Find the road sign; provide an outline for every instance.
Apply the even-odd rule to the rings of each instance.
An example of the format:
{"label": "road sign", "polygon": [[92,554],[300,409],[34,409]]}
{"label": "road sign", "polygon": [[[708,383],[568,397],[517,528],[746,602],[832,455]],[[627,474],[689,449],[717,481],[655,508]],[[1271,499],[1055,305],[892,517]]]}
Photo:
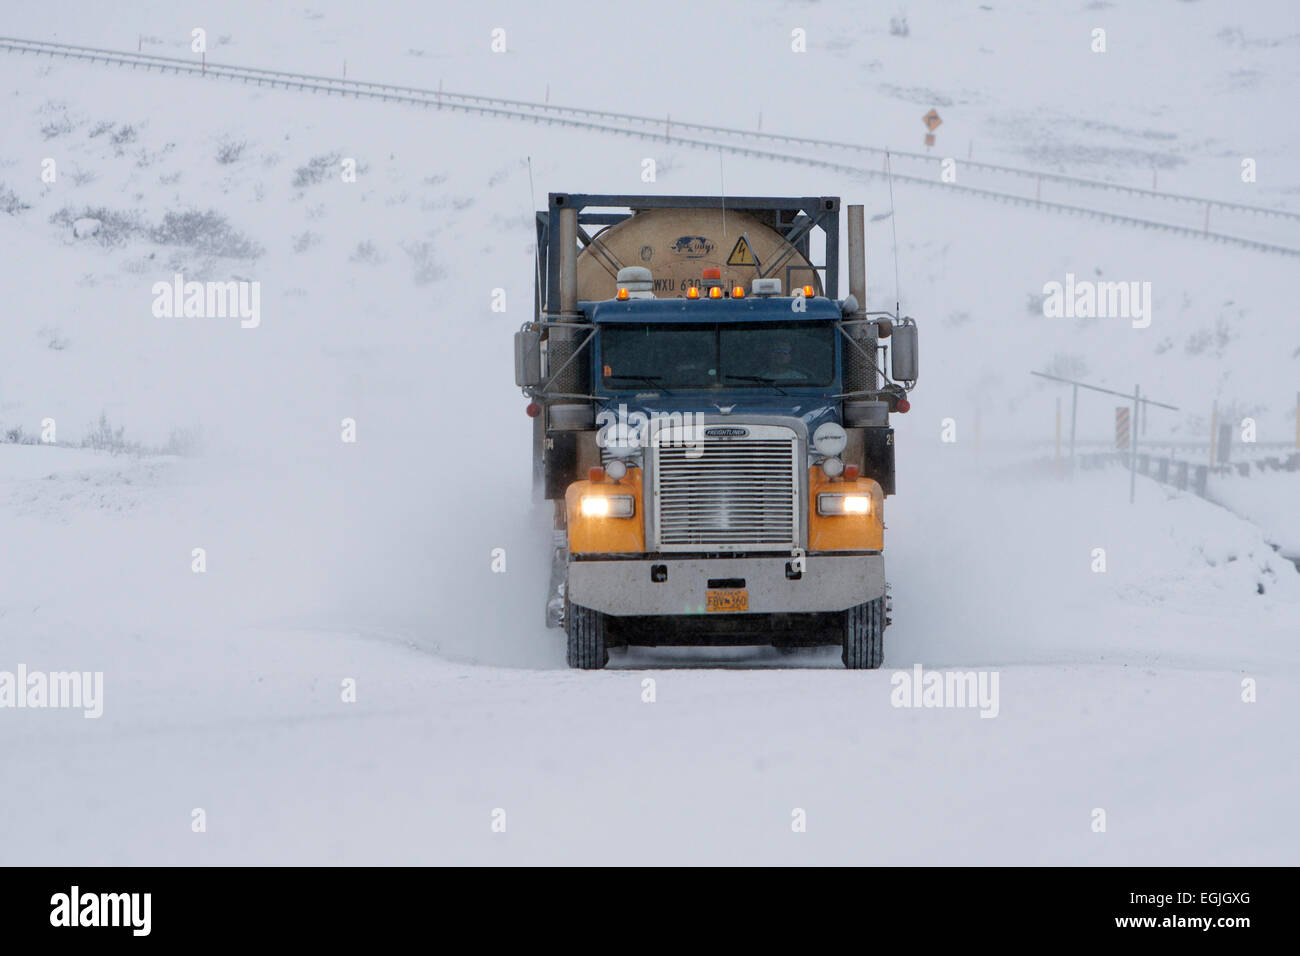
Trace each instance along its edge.
{"label": "road sign", "polygon": [[932,108],[922,119],[928,131],[932,133],[943,122],[936,110]]}

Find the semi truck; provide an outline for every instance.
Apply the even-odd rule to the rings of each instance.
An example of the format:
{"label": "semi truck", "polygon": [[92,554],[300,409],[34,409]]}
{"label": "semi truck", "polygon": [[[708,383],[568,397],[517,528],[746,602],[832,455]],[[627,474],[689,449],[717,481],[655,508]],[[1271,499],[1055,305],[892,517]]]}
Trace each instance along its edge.
{"label": "semi truck", "polygon": [[839,646],[846,668],[880,668],[891,613],[884,557],[884,500],[895,492],[895,443],[889,415],[906,412],[918,374],[917,323],[909,316],[867,311],[864,206],[847,205],[848,293],[840,298],[840,198],[550,194],[547,208],[536,212],[535,316],[515,333],[515,375],[531,416],[534,489],[554,510],[546,625],[565,629],[568,666],[593,670],[606,666],[611,648],[687,645]]}

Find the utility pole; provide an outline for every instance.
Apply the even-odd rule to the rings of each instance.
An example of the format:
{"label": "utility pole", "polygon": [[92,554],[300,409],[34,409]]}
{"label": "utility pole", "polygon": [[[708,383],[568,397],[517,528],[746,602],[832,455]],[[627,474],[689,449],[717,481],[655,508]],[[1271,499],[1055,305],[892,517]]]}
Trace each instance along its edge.
{"label": "utility pole", "polygon": [[1217,400],[1212,406],[1210,443],[1209,444],[1210,453],[1209,456],[1209,468],[1214,469],[1217,460],[1216,453],[1217,434],[1218,430],[1217,405]]}
{"label": "utility pole", "polygon": [[1076,383],[1072,389],[1071,423],[1070,432],[1070,465],[1071,473],[1073,476],[1075,465],[1075,441],[1077,416],[1078,386]]}
{"label": "utility pole", "polygon": [[[1132,436],[1131,440],[1130,481],[1130,504],[1134,504],[1135,498],[1136,470],[1138,439],[1138,430],[1135,426],[1131,431]],[[1134,401],[1134,419],[1140,413],[1140,387],[1135,384]]]}
{"label": "utility pole", "polygon": [[1059,470],[1061,460],[1061,444],[1062,430],[1061,399],[1057,395],[1056,402],[1055,435],[1055,459]]}

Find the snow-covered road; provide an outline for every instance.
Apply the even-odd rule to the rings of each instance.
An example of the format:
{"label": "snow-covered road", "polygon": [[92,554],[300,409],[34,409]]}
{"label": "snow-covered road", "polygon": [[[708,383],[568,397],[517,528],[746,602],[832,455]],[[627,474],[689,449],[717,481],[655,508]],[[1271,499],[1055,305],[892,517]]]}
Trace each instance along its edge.
{"label": "snow-covered road", "polygon": [[[962,462],[910,464],[886,518],[896,613],[882,671],[844,672],[834,651],[810,651],[791,659],[766,650],[635,650],[595,673],[564,670],[560,634],[540,627],[544,532],[528,545],[527,513],[506,575],[493,575],[486,556],[505,526],[483,528],[464,558],[408,546],[378,569],[360,527],[382,538],[384,508],[361,505],[354,521],[313,531],[262,476],[243,474],[216,484],[181,461],[155,466],[50,449],[4,447],[4,539],[29,545],[4,553],[5,660],[44,670],[104,670],[104,714],[9,710],[0,728],[10,778],[0,793],[0,860],[28,863],[460,862],[1293,863],[1300,843],[1274,825],[1294,805],[1300,689],[1300,576],[1242,522],[1198,500],[1142,483],[1140,507],[1130,510],[1124,473],[1083,473],[1075,483],[987,476]],[[923,668],[997,674],[996,717],[965,709],[894,707],[897,674]],[[224,536],[209,542],[209,572],[195,576],[179,548],[169,576],[158,556],[197,504]],[[286,570],[308,553],[357,586],[335,591]],[[299,500],[346,501],[352,473],[323,472]],[[258,526],[259,553],[236,573],[222,554]],[[500,578],[513,579],[503,597],[456,608],[453,595],[489,594]],[[1092,572],[1094,546],[1106,548],[1107,572]],[[1257,702],[1242,702],[1242,679],[1256,681]],[[34,477],[30,457],[40,455],[52,477]],[[144,502],[132,497],[150,473],[154,487]],[[1106,810],[1107,832],[1092,832],[1096,808]],[[807,832],[791,830],[796,810],[806,812]],[[204,810],[205,832],[192,831],[193,810]],[[282,503],[268,512],[249,507],[257,499]]]}

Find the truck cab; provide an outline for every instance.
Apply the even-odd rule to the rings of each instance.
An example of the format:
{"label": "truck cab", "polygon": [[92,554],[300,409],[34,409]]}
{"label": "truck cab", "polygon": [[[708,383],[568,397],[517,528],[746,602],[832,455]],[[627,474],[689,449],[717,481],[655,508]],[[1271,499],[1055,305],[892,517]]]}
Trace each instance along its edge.
{"label": "truck cab", "polygon": [[[884,558],[884,501],[894,490],[894,435],[887,416],[908,409],[906,392],[915,382],[915,323],[860,308],[866,293],[835,299],[838,265],[811,265],[807,215],[788,217],[783,233],[780,203],[813,206],[834,227],[824,246],[828,258],[837,246],[839,202],[831,197],[802,200],[723,200],[710,197],[655,197],[658,223],[636,222],[644,197],[577,197],[552,193],[544,238],[558,269],[555,309],[544,310],[548,270],[539,270],[539,314],[516,335],[516,381],[530,398],[538,491],[554,502],[555,528],[547,623],[565,628],[568,664],[586,670],[605,666],[610,648],[633,645],[838,645],[847,668],[879,668],[888,613]],[[574,210],[621,200],[634,211],[616,223],[630,236],[589,236]],[[861,207],[850,207],[850,278],[866,274],[851,264],[860,247]],[[895,338],[894,370],[894,381],[880,373],[881,338]],[[723,202],[731,202],[732,233],[722,227]],[[646,265],[622,265],[631,248]],[[586,281],[577,278],[584,253],[589,258]],[[701,262],[715,248],[721,261]]]}

